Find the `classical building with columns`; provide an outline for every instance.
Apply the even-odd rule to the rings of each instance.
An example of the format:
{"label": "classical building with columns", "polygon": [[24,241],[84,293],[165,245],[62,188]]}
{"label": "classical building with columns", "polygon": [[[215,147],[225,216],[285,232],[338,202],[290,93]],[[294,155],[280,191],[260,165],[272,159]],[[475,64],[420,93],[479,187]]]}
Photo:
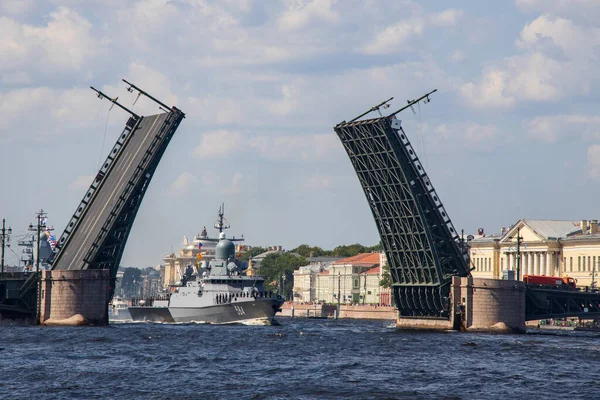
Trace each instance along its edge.
{"label": "classical building with columns", "polygon": [[[598,268],[600,261],[600,236],[597,220],[570,221],[522,219],[499,235],[486,236],[469,241],[471,266],[473,276],[497,279],[502,279],[506,271],[514,271],[515,275],[518,267],[520,279],[523,275],[570,276],[577,279],[577,285],[581,287],[596,285]],[[519,244],[516,237],[520,237]]]}

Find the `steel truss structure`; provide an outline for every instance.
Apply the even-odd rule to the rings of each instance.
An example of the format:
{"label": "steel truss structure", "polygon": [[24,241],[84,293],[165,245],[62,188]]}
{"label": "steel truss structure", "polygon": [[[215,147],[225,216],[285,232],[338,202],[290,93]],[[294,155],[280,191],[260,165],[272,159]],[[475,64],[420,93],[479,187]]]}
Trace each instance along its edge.
{"label": "steel truss structure", "polygon": [[[125,81],[129,85],[158,103],[166,113],[144,117],[135,114],[97,90],[100,98],[106,98],[131,114],[121,134],[66,227],[57,243],[57,250],[53,259],[52,269],[110,269],[114,281],[125,246],[136,215],[152,177],[170,141],[185,115],[182,111],[175,107],[168,107],[137,87]],[[110,180],[111,174],[119,174],[118,185]],[[69,247],[77,249],[69,251]]]}
{"label": "steel truss structure", "polygon": [[[394,297],[400,316],[449,318],[449,295],[452,276],[469,276],[467,251],[459,246],[457,233],[432,184],[396,116],[399,112],[429,96],[431,92],[419,99],[411,102],[405,107],[390,115],[374,119],[358,120],[362,115],[349,122],[342,122],[334,128],[348,155],[360,182],[376,223],[390,269]],[[369,110],[378,110],[385,102]]]}
{"label": "steel truss structure", "polygon": [[588,319],[596,318],[600,317],[600,293],[596,292],[570,291],[564,290],[529,288],[526,289],[525,320],[535,320],[553,318],[578,317]]}

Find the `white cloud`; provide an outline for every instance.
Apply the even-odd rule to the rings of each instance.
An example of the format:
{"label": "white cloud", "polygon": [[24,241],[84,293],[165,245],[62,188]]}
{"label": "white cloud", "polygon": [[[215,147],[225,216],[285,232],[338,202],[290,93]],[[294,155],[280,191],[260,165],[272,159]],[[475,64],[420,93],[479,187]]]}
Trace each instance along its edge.
{"label": "white cloud", "polygon": [[284,116],[289,114],[293,110],[296,105],[296,102],[294,98],[295,87],[290,85],[283,85],[281,90],[283,97],[280,101],[276,101],[269,105],[269,110],[275,114]]}
{"label": "white cloud", "polygon": [[405,21],[387,27],[381,32],[369,43],[362,47],[361,51],[365,54],[387,54],[396,52],[403,49],[406,44],[415,36],[420,36],[423,32],[423,24],[419,21]]}
{"label": "white cloud", "polygon": [[[591,56],[590,51],[600,44],[600,29],[596,28],[588,28],[577,25],[572,21],[564,18],[556,18],[546,15],[542,15],[531,22],[524,27],[520,34],[520,38],[516,43],[519,48],[536,51],[545,51],[551,56],[553,52],[552,46],[556,46],[569,58],[587,58]],[[558,54],[559,58],[563,55]]]}
{"label": "white cloud", "polygon": [[514,0],[518,8],[524,11],[531,12],[550,13],[558,15],[567,16],[570,18],[597,23],[597,17],[600,13],[600,2],[596,0]]}
{"label": "white cloud", "polygon": [[568,115],[541,116],[527,120],[524,124],[530,138],[536,139],[550,143],[555,143],[559,138],[563,137],[576,138],[588,141],[600,140],[600,116],[576,114]]}
{"label": "white cloud", "polygon": [[61,7],[49,14],[48,23],[44,26],[25,25],[6,17],[0,17],[0,34],[3,39],[0,43],[0,57],[3,61],[0,65],[0,70],[19,70],[33,68],[43,72],[59,70],[76,71],[81,70],[84,64],[101,51],[101,45],[94,38],[91,33],[92,26],[90,22],[75,11],[65,7]]}
{"label": "white cloud", "polygon": [[506,87],[509,76],[507,72],[499,69],[489,68],[484,73],[480,82],[476,84],[472,82],[464,84],[460,89],[460,93],[472,107],[479,108],[508,108],[514,105],[515,101],[515,97],[509,94]]}
{"label": "white cloud", "polygon": [[313,175],[308,177],[307,177],[302,185],[303,188],[309,190],[318,190],[328,188],[331,184],[331,178],[327,176],[319,175]]}
{"label": "white cloud", "polygon": [[92,127],[96,122],[91,118],[81,118],[82,115],[91,115],[90,110],[96,110],[96,99],[89,89],[78,88],[62,90],[45,87],[16,88],[6,92],[0,92],[0,137],[16,136],[23,130],[24,119],[28,115],[33,115],[37,117],[27,121],[29,135],[20,138],[21,140],[34,141],[42,141],[60,135],[67,135],[75,132],[75,130]]}
{"label": "white cloud", "polygon": [[287,9],[280,17],[278,22],[279,28],[285,31],[299,30],[310,24],[315,19],[325,20],[329,23],[335,23],[340,19],[338,13],[332,10],[332,7],[338,0],[287,0]]}
{"label": "white cloud", "polygon": [[241,193],[242,191],[242,187],[243,183],[244,175],[238,172],[235,172],[232,177],[230,186],[224,189],[222,193],[229,195],[236,195]]}
{"label": "white cloud", "polygon": [[452,123],[442,124],[434,127],[430,130],[426,124],[423,131],[426,131],[426,141],[433,151],[445,153],[452,151],[462,150],[466,149],[475,150],[479,152],[484,151],[490,152],[495,150],[501,142],[501,139],[507,135],[495,125],[488,124],[484,125],[472,122],[466,122],[462,123]]}
{"label": "white cloud", "polygon": [[221,158],[228,156],[233,152],[239,150],[243,139],[241,134],[237,132],[232,132],[225,130],[217,130],[219,131],[210,132],[203,134],[200,144],[193,151],[194,156],[202,159]]}
{"label": "white cloud", "polygon": [[177,196],[185,193],[189,190],[191,186],[198,182],[198,178],[197,178],[191,173],[186,171],[186,172],[181,173],[171,185],[168,194]]}
{"label": "white cloud", "polygon": [[0,3],[0,11],[9,14],[15,14],[15,15],[24,13],[29,11],[33,8],[34,4],[34,0],[2,0]]}
{"label": "white cloud", "polygon": [[430,15],[430,20],[432,25],[446,27],[451,26],[455,26],[458,22],[464,15],[464,11],[455,9],[448,9],[438,13],[434,13]]}
{"label": "white cloud", "polygon": [[466,61],[467,58],[465,53],[461,50],[457,50],[453,52],[450,57],[450,61],[458,63]]}
{"label": "white cloud", "polygon": [[596,28],[586,28],[577,25],[569,20],[542,15],[524,27],[516,43],[521,53],[490,64],[483,71],[480,80],[465,83],[458,89],[467,103],[474,108],[511,108],[520,102],[531,101],[540,101],[547,102],[557,100],[572,95],[589,92],[599,84],[594,71],[597,64],[597,50],[600,45],[600,30]]}
{"label": "white cloud", "polygon": [[248,144],[249,147],[256,150],[265,158],[275,160],[303,160],[303,161],[324,159],[330,155],[332,151],[341,149],[341,146],[335,134],[321,134],[286,136],[258,136],[249,139]]}
{"label": "white cloud", "polygon": [[24,85],[31,84],[32,80],[30,76],[27,72],[23,71],[16,71],[18,72],[8,73],[2,74],[1,82],[5,85]]}
{"label": "white cloud", "polygon": [[69,185],[69,190],[72,191],[76,192],[80,192],[89,188],[95,176],[93,175],[88,175],[86,176],[81,176],[77,177],[75,181],[71,182]]}

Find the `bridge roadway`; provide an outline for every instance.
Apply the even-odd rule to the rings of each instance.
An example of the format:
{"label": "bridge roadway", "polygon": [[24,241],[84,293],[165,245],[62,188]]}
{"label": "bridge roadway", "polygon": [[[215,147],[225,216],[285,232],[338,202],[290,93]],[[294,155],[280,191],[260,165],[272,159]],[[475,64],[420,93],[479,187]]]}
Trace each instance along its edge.
{"label": "bridge roadway", "polygon": [[135,167],[139,164],[150,145],[169,114],[164,113],[145,117],[140,121],[138,129],[133,130],[127,143],[112,164],[101,185],[104,190],[97,190],[88,204],[86,210],[71,233],[68,243],[60,257],[61,269],[86,269],[84,258],[90,249],[90,245],[99,234],[104,224],[127,184],[136,171]]}

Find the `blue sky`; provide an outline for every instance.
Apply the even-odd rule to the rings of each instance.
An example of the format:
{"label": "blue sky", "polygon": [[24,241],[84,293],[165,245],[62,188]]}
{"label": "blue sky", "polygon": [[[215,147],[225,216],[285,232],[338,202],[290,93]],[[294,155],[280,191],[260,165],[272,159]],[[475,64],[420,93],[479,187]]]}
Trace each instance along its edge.
{"label": "blue sky", "polygon": [[[143,202],[125,252],[123,264],[141,267],[160,264],[163,254],[180,247],[184,235],[190,237],[213,224],[219,205],[224,202],[234,235],[245,235],[248,244],[295,246],[306,243],[327,248],[350,243],[374,244],[380,241],[360,185],[332,127],[394,95],[394,108],[437,87],[432,102],[400,117],[457,229],[472,233],[481,227],[492,233],[521,219],[595,219],[600,176],[599,79],[600,53],[600,2],[593,0],[523,0],[496,2],[305,0],[282,1],[228,0],[60,1],[4,0],[0,2],[0,157],[2,163],[0,213],[14,229],[14,244],[41,207],[47,212],[58,237],[128,117],[124,113],[97,99],[88,87],[93,85],[144,115],[157,111],[152,103],[141,98],[136,104],[119,79],[126,78],[169,104],[176,105],[188,114],[167,150]],[[15,264],[17,257],[9,251],[8,263]]]}

